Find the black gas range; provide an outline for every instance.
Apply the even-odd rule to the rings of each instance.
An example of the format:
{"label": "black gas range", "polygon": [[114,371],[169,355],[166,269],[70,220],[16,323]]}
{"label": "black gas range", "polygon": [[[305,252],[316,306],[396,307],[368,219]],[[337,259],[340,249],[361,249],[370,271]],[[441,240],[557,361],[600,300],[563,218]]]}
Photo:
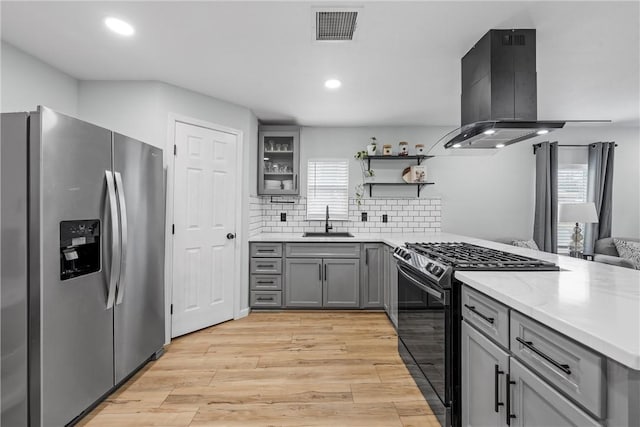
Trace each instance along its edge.
{"label": "black gas range", "polygon": [[454,278],[454,271],[557,271],[558,267],[550,262],[463,242],[432,243],[405,243],[404,247],[397,247],[394,251],[398,272],[398,321],[399,351],[414,379],[442,425],[457,427],[461,424],[460,413],[460,287]]}

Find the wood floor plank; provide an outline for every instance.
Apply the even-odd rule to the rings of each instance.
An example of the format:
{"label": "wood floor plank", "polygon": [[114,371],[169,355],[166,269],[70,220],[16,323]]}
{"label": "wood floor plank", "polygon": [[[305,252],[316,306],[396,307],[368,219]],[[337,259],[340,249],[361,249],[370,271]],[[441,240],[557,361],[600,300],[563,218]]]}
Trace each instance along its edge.
{"label": "wood floor plank", "polygon": [[420,416],[408,416],[400,417],[402,422],[403,427],[441,427],[439,422],[435,415],[424,415]]}
{"label": "wood floor plank", "polygon": [[279,312],[255,312],[244,318],[201,330],[174,340],[159,360],[148,364],[81,421],[80,426],[100,427],[125,426],[185,427],[205,426],[260,427],[273,426],[380,427],[437,426],[437,420],[410,376],[397,352],[397,335],[384,313],[345,311],[283,311]]}
{"label": "wood floor plank", "polygon": [[212,385],[222,382],[247,383],[257,385],[310,383],[310,384],[333,383],[365,383],[380,382],[375,366],[365,365],[335,365],[321,371],[315,366],[298,366],[259,368],[251,370],[235,369],[219,370],[211,381]]}
{"label": "wood floor plank", "polygon": [[214,426],[218,425],[243,427],[248,426],[262,426],[271,425],[296,427],[301,426],[350,426],[373,427],[386,427],[403,426],[393,404],[346,404],[342,403],[320,404],[297,404],[277,404],[265,405],[261,404],[245,405],[230,405],[223,407],[209,407],[201,409],[193,419],[191,426]]}

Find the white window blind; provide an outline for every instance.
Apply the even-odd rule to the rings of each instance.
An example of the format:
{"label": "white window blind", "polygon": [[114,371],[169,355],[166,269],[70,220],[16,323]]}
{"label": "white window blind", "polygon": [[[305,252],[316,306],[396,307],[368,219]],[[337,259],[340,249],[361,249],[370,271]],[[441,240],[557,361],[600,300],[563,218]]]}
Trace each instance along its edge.
{"label": "white window blind", "polygon": [[[587,164],[558,164],[558,203],[586,203],[588,171]],[[559,223],[557,230],[557,240],[559,248],[568,248],[575,224]],[[581,224],[581,228],[584,234],[584,224]]]}
{"label": "white window blind", "polygon": [[326,216],[326,207],[329,206],[331,220],[348,220],[348,211],[349,165],[347,159],[311,159],[308,161],[307,194],[307,220],[324,220]]}

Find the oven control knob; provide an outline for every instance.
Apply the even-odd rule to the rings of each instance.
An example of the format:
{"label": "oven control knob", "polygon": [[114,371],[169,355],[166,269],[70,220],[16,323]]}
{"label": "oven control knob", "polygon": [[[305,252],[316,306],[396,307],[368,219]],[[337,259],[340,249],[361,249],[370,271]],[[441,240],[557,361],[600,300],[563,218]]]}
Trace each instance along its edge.
{"label": "oven control knob", "polygon": [[443,273],[444,270],[441,267],[435,266],[432,272],[433,272],[434,275],[439,276]]}
{"label": "oven control knob", "polygon": [[411,254],[407,252],[405,254],[404,252],[403,258],[406,260],[410,260],[411,258]]}

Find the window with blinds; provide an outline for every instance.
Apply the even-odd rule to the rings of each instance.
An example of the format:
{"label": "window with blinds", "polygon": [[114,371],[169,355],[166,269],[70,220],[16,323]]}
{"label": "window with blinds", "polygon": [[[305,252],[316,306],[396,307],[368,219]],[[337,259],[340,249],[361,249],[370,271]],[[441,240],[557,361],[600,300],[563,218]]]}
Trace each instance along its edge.
{"label": "window with blinds", "polygon": [[330,216],[331,220],[348,220],[349,167],[348,160],[344,159],[309,159],[308,164],[307,189],[307,220],[325,220],[326,214],[326,207],[329,206]]}
{"label": "window with blinds", "polygon": [[[558,203],[582,203],[586,202],[587,194],[587,187],[588,171],[587,164],[558,164]],[[557,230],[557,240],[559,248],[568,248],[575,224],[559,223]],[[584,235],[584,224],[580,224],[581,228]]]}

